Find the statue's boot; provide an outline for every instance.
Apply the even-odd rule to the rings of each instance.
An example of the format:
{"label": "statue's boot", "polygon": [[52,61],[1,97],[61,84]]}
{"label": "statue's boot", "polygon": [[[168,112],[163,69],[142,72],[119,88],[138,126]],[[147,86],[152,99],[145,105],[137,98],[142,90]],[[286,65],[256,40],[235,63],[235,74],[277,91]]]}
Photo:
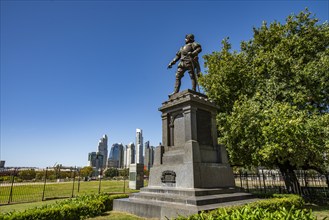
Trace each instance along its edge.
{"label": "statue's boot", "polygon": [[168,95],[169,98],[173,95],[179,92],[180,87],[181,85],[181,81],[177,79],[176,79],[174,92]]}

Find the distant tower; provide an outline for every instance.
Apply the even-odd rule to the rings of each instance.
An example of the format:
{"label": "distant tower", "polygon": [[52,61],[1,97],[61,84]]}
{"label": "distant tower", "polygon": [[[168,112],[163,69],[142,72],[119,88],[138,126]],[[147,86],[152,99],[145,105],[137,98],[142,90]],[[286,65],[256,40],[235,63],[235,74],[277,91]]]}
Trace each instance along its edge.
{"label": "distant tower", "polygon": [[0,160],[0,169],[4,168],[5,166],[5,161],[4,160]]}
{"label": "distant tower", "polygon": [[98,170],[104,168],[103,165],[104,159],[104,155],[99,152],[97,152],[96,155],[96,168],[95,166],[96,170]]}
{"label": "distant tower", "polygon": [[[146,149],[150,147],[150,142],[148,141],[147,140],[144,144],[144,153],[143,151],[144,158],[144,162],[145,160]],[[144,164],[145,166],[145,163]]]}
{"label": "distant tower", "polygon": [[134,161],[138,164],[143,164],[143,139],[142,130],[140,129],[136,129],[136,161]]}
{"label": "distant tower", "polygon": [[128,149],[128,145],[125,145],[123,148],[123,168],[127,168],[127,164],[128,156],[127,158]]}
{"label": "distant tower", "polygon": [[135,163],[135,146],[133,142],[132,142],[127,145],[126,144],[124,155],[124,162],[125,160],[124,164],[125,168],[129,168],[129,165]]}
{"label": "distant tower", "polygon": [[149,169],[153,166],[154,160],[154,147],[149,145],[149,141],[145,142],[145,151],[144,162],[144,166],[145,166],[147,170],[151,170]]}
{"label": "distant tower", "polygon": [[111,150],[109,155],[108,166],[108,167],[123,168],[124,166],[124,155],[123,148],[124,148],[122,144],[120,143],[116,143],[112,145]]}
{"label": "distant tower", "polygon": [[88,154],[88,159],[89,163],[88,165],[92,167],[96,170],[103,168],[102,165],[104,160],[104,156],[98,152],[92,152]]}
{"label": "distant tower", "polygon": [[103,137],[99,140],[98,147],[98,153],[104,156],[103,157],[102,165],[100,164],[102,168],[106,168],[107,167],[108,153],[108,139],[107,135],[103,135]]}
{"label": "distant tower", "polygon": [[97,156],[96,152],[92,152],[88,154],[88,156],[89,166],[94,167],[96,167],[96,156]]}

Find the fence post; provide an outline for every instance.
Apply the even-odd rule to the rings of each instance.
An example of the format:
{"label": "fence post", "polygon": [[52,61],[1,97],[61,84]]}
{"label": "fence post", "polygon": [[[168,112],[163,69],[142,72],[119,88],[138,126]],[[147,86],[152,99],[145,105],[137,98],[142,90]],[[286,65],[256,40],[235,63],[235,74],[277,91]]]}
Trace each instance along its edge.
{"label": "fence post", "polygon": [[123,192],[125,195],[125,173],[123,177],[124,179],[124,181]]}
{"label": "fence post", "polygon": [[80,169],[78,169],[78,177],[79,175],[78,180],[78,190],[77,190],[79,194],[80,186],[80,182],[81,174],[80,176],[81,172],[80,174]]}
{"label": "fence post", "polygon": [[248,174],[249,173],[245,172],[246,181],[247,189],[248,194],[249,193],[249,189],[248,180]]}
{"label": "fence post", "polygon": [[[280,181],[280,188],[279,193],[286,193],[285,181],[285,177],[284,176],[281,172],[277,175],[279,175]],[[282,183],[283,180],[283,186],[282,186],[281,182]]]}
{"label": "fence post", "polygon": [[305,188],[308,188],[308,183],[306,170],[303,170],[304,178],[304,182]]}
{"label": "fence post", "polygon": [[75,197],[74,196],[75,180],[75,176],[76,166],[74,170],[73,168],[73,184],[71,198]]}
{"label": "fence post", "polygon": [[45,175],[44,179],[45,177],[44,182],[44,184],[42,197],[42,201],[44,201],[45,194],[45,190],[47,178],[47,173],[48,167],[46,167]]}
{"label": "fence post", "polygon": [[257,175],[258,179],[259,177],[259,186],[261,191],[263,191],[261,183],[261,176],[258,170]]}
{"label": "fence post", "polygon": [[308,196],[310,193],[308,186],[307,174],[306,170],[303,170],[304,185],[304,190],[302,190],[302,192],[305,196],[306,194],[306,192]]}
{"label": "fence post", "polygon": [[100,195],[101,187],[101,169],[99,169],[99,188],[98,192]]}
{"label": "fence post", "polygon": [[266,193],[266,184],[264,171],[262,168],[263,183],[264,187],[264,193]]}
{"label": "fence post", "polygon": [[11,185],[9,197],[8,201],[8,205],[11,201],[12,203],[12,195],[13,191],[14,177],[15,171],[13,174],[12,172],[11,178],[12,176],[11,181]]}
{"label": "fence post", "polygon": [[239,170],[240,183],[240,187],[242,191],[243,184],[242,183],[242,172],[243,171]]}

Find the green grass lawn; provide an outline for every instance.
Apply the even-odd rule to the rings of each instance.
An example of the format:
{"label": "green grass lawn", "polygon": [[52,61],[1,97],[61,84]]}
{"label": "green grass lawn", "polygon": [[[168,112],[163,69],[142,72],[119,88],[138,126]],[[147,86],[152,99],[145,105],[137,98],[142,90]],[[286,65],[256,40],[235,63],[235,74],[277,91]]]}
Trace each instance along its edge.
{"label": "green grass lawn", "polygon": [[143,220],[146,218],[141,218],[137,216],[127,213],[120,212],[114,211],[110,211],[105,213],[101,216],[96,217],[94,218],[90,218],[86,220],[109,220],[107,219],[116,220]]}
{"label": "green grass lawn", "polygon": [[[60,200],[56,199],[58,200],[51,200],[40,202],[26,203],[16,204],[4,205],[0,206],[0,212],[21,211],[32,208],[42,206],[42,205],[54,203]],[[115,211],[109,211],[100,216],[94,218],[90,218],[87,220],[105,220],[109,219],[120,220],[143,220],[146,218],[141,218],[134,215],[132,215],[128,213],[119,212]],[[312,209],[315,216],[317,216],[318,220],[323,220],[326,216],[329,220],[329,205],[324,206],[310,205],[306,205],[305,208],[308,209]]]}
{"label": "green grass lawn", "polygon": [[100,184],[99,181],[81,181],[80,184],[77,180],[73,185],[73,182],[48,183],[45,185],[42,183],[22,183],[15,185],[12,190],[12,196],[10,199],[10,185],[0,185],[0,204],[17,203],[42,201],[43,195],[43,190],[44,188],[44,200],[55,198],[68,198],[79,195],[84,194],[90,194],[99,192],[99,184],[100,186],[100,192],[111,193],[128,193],[137,191],[128,189],[128,181],[118,180],[102,180]]}
{"label": "green grass lawn", "polygon": [[60,201],[63,199],[55,199],[57,200],[52,200],[36,202],[26,203],[15,204],[3,205],[0,206],[0,213],[3,213],[15,211],[22,211],[33,208],[42,206],[48,204],[57,203],[55,202]]}

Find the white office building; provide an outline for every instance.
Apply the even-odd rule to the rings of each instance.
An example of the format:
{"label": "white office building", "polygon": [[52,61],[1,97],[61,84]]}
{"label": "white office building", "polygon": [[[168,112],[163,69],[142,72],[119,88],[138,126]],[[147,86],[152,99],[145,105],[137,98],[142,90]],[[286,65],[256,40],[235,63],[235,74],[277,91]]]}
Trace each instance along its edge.
{"label": "white office building", "polygon": [[136,158],[135,162],[138,164],[143,164],[144,160],[143,159],[143,139],[142,130],[140,129],[136,129]]}
{"label": "white office building", "polygon": [[135,146],[133,142],[129,143],[129,144],[125,146],[124,151],[124,165],[125,167],[123,168],[129,168],[129,165],[135,163]]}

